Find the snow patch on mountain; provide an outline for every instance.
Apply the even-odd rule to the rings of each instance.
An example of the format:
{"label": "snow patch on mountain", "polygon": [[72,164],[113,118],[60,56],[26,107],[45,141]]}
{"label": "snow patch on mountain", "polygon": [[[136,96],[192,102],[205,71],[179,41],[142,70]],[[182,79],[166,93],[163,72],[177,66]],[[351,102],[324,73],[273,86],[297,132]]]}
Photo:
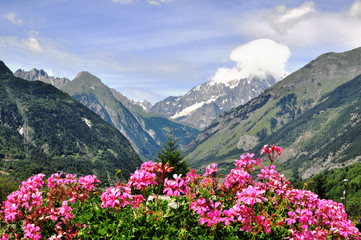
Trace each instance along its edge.
{"label": "snow patch on mountain", "polygon": [[92,128],[92,124],[91,121],[85,118],[82,118],[82,119],[89,128]]}
{"label": "snow patch on mountain", "polygon": [[189,115],[193,112],[199,108],[201,108],[204,104],[208,104],[216,101],[218,97],[213,97],[207,101],[203,101],[198,103],[196,103],[188,107],[183,109],[182,111],[178,112],[174,115],[169,118],[173,119],[177,119],[177,118]]}

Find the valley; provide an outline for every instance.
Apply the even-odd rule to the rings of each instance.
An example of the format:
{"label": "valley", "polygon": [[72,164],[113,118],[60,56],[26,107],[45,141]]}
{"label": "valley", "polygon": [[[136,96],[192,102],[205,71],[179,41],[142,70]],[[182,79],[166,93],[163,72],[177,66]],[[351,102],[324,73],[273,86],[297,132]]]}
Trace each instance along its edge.
{"label": "valley", "polygon": [[[49,76],[45,71],[34,69],[28,72],[20,69],[13,74],[26,79],[30,84],[39,85],[39,81],[49,84],[70,95],[74,102],[78,101],[119,131],[129,142],[131,146],[143,161],[153,160],[155,155],[167,140],[167,135],[171,132],[182,148],[191,167],[198,169],[202,169],[214,162],[219,164],[220,173],[225,173],[233,167],[233,161],[248,152],[258,152],[265,144],[275,144],[284,148],[282,156],[275,164],[282,173],[295,182],[315,177],[326,171],[352,166],[360,161],[361,155],[357,147],[360,143],[360,121],[361,67],[361,48],[346,52],[323,54],[300,69],[278,82],[273,79],[242,79],[221,85],[209,81],[192,89],[184,96],[170,97],[153,105],[146,101],[142,103],[133,101],[115,90],[108,87],[97,77],[88,72],[80,72],[73,80]],[[4,145],[2,155],[4,159],[22,159],[35,158],[30,156],[37,156],[38,161],[45,161],[48,165],[54,159],[64,162],[85,159],[99,159],[105,153],[103,148],[97,152],[88,151],[79,155],[78,150],[55,152],[49,142],[52,138],[36,144],[35,136],[38,131],[25,122],[30,120],[30,115],[24,119],[24,112],[29,110],[17,99],[10,108],[18,109],[20,115],[11,121],[22,119],[23,125],[15,122],[19,140],[9,140]],[[90,129],[94,122],[87,117],[81,117],[81,122]],[[16,141],[20,143],[21,149],[11,147]],[[3,77],[12,75],[5,68]],[[7,91],[13,99],[15,91]],[[115,156],[119,156],[114,150],[108,149]],[[209,105],[213,105],[214,110],[207,110]],[[246,92],[254,92],[254,95],[247,96]],[[214,105],[228,102],[228,105]],[[205,128],[201,130],[194,125]],[[188,122],[192,118],[196,122]],[[179,106],[173,109],[169,106]],[[204,112],[198,115],[199,110]],[[6,128],[2,131],[11,131]],[[252,91],[257,87],[257,92]],[[24,153],[24,149],[30,153]]]}

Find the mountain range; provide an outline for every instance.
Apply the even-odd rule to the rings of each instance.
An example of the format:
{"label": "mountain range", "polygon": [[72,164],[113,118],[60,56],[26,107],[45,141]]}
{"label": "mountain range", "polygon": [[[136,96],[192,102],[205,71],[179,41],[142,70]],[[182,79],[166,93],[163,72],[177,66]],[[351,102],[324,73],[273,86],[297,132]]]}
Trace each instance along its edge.
{"label": "mountain range", "polygon": [[10,174],[16,178],[23,179],[39,172],[49,174],[57,171],[78,174],[96,174],[105,184],[115,180],[115,169],[121,169],[126,177],[143,163],[127,139],[115,128],[102,119],[95,113],[68,95],[49,84],[38,81],[27,81],[14,76],[4,63],[0,61],[0,144],[1,174]]}
{"label": "mountain range", "polygon": [[148,110],[162,115],[176,121],[190,124],[200,129],[202,129],[210,125],[213,120],[221,113],[244,104],[260,94],[266,89],[276,83],[276,81],[270,74],[265,77],[259,77],[255,76],[242,79],[234,79],[224,82],[209,81],[195,87],[188,92],[183,96],[173,97],[169,97],[164,100],[157,103]]}
{"label": "mountain range", "polygon": [[71,81],[67,78],[63,77],[61,78],[50,76],[43,70],[38,70],[34,68],[34,69],[31,70],[27,72],[20,69],[14,72],[14,76],[24,79],[32,81],[41,81],[52,85],[59,89],[63,87],[69,83]]}
{"label": "mountain range", "polygon": [[[80,72],[77,77],[60,88],[91,109],[122,132],[130,141],[144,160],[158,150],[162,140],[158,136],[166,137],[166,132],[173,128],[179,138],[188,137],[182,144],[194,138],[184,149],[188,160],[193,168],[204,167],[214,162],[219,163],[220,172],[233,169],[233,161],[246,152],[258,153],[265,144],[278,144],[285,149],[276,164],[279,170],[291,179],[307,179],[327,169],[339,168],[361,161],[361,152],[357,149],[361,142],[360,110],[361,48],[353,50],[341,53],[325,53],[277,83],[272,77],[235,80],[225,83],[208,82],[194,88],[185,95],[178,97],[170,97],[152,106],[149,102],[137,103],[104,85],[101,80],[87,72]],[[186,125],[181,125],[159,115],[168,117],[176,121],[191,124],[200,128],[207,127],[196,136],[197,130]],[[244,94],[236,95],[243,90]],[[239,106],[232,108],[235,103]],[[243,100],[240,95],[246,96]]]}
{"label": "mountain range", "polygon": [[28,72],[20,69],[13,74],[16,76],[23,77],[27,80],[39,80],[45,82],[51,82],[51,78],[55,80],[52,85],[56,86],[60,86],[59,89],[67,93],[74,98],[102,117],[106,121],[117,128],[129,141],[132,146],[141,157],[145,161],[153,160],[157,153],[161,150],[162,146],[167,140],[167,136],[171,131],[173,136],[181,146],[185,145],[196,136],[199,132],[196,128],[164,118],[157,114],[146,112],[143,107],[118,92],[114,89],[108,87],[97,77],[85,71],[81,72],[72,80],[65,83],[67,84],[60,84],[61,79],[52,77],[46,78],[43,70],[38,70],[34,69]]}
{"label": "mountain range", "polygon": [[326,169],[330,169],[351,164],[361,160],[361,152],[358,147],[361,143],[360,98],[361,51],[361,47],[347,52],[323,54],[300,69],[266,90],[262,94],[243,105],[221,114],[212,124],[199,134],[186,148],[186,153],[192,167],[203,167],[213,162],[219,163],[220,169],[227,170],[233,167],[234,159],[239,159],[239,155],[249,152],[258,153],[265,144],[276,144],[284,148],[281,158],[276,163],[285,175],[298,179],[308,178]]}

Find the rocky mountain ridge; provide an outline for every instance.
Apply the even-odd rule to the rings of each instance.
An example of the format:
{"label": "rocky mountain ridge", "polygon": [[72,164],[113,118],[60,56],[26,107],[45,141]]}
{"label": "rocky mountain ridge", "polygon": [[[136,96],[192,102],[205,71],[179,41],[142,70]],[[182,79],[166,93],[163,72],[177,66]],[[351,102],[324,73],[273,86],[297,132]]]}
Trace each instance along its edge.
{"label": "rocky mountain ridge", "polygon": [[67,85],[70,81],[68,78],[63,77],[61,78],[50,76],[43,70],[39,70],[35,68],[31,69],[33,70],[27,71],[20,69],[14,72],[14,76],[24,79],[32,81],[36,81],[36,80],[44,82],[52,85],[59,89]]}
{"label": "rocky mountain ridge", "polygon": [[[161,145],[167,141],[167,134],[172,130],[174,138],[178,140],[181,146],[186,145],[199,131],[192,127],[172,121],[153,113],[146,112],[143,107],[136,102],[128,98],[115,90],[108,87],[97,77],[85,71],[81,71],[72,81],[67,82],[67,84],[60,87],[60,90],[64,91],[96,113],[109,123],[116,127],[130,142],[137,153],[141,156],[143,160],[152,160],[156,154],[161,148]],[[32,76],[27,72],[23,72],[22,76]],[[41,78],[41,81],[50,82],[44,78]],[[147,105],[147,102],[142,103]]]}
{"label": "rocky mountain ridge", "polygon": [[148,110],[157,113],[174,120],[178,122],[188,123],[201,129],[209,126],[214,119],[221,113],[243,104],[256,97],[269,87],[276,83],[276,79],[269,75],[264,78],[256,77],[252,77],[248,79],[237,79],[227,82],[221,82],[209,81],[195,87],[183,96],[175,97],[169,97],[162,101],[157,103]]}

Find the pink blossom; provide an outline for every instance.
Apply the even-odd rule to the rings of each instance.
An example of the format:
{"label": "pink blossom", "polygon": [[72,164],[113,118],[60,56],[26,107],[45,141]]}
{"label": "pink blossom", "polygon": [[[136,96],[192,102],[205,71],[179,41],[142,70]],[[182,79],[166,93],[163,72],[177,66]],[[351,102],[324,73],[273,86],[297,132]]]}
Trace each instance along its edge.
{"label": "pink blossom", "polygon": [[75,180],[76,176],[76,175],[71,174],[67,174],[65,180],[64,179],[64,184],[72,184],[77,182],[76,178]]}
{"label": "pink blossom", "polygon": [[191,181],[195,181],[193,180],[195,179],[199,176],[195,173],[194,169],[190,169],[190,173],[187,173],[186,182],[187,183]]}
{"label": "pink blossom", "polygon": [[58,174],[60,173],[56,173],[52,174],[48,179],[48,181],[47,185],[49,188],[53,188],[57,185],[62,185],[64,181],[61,177],[62,173]]}
{"label": "pink blossom", "polygon": [[228,210],[224,210],[223,213],[226,216],[223,218],[221,218],[221,221],[224,222],[225,225],[229,225],[231,223],[229,222],[234,222],[234,218],[235,214],[234,208],[233,210],[232,208]]}
{"label": "pink blossom", "polygon": [[188,190],[188,186],[186,185],[184,180],[181,177],[181,175],[177,176],[179,175],[173,174],[174,180],[168,180],[168,178],[167,177],[164,181],[164,187],[163,193],[167,193],[168,196],[174,196],[179,197],[180,194],[186,194]]}
{"label": "pink blossom", "polygon": [[112,187],[107,189],[105,193],[104,191],[101,196],[101,202],[102,200],[101,207],[103,208],[107,208],[105,207],[109,206],[113,208],[116,206],[117,206],[120,204],[119,197],[121,195],[120,190],[121,189],[117,188]]}
{"label": "pink blossom", "polygon": [[254,155],[254,154],[247,153],[247,155],[242,155],[240,156],[241,160],[237,160],[234,162],[236,162],[235,164],[237,168],[241,168],[248,169],[248,168],[252,171],[254,171],[254,166],[257,162],[253,159]]}
{"label": "pink blossom", "polygon": [[152,162],[154,161],[148,161],[150,162],[145,162],[141,165],[141,169],[139,170],[143,170],[149,172],[154,172],[156,163]]}
{"label": "pink blossom", "polygon": [[205,198],[202,197],[202,198],[195,200],[197,201],[192,201],[190,206],[190,210],[191,209],[197,213],[200,214],[209,210],[208,203],[207,203]]}
{"label": "pink blossom", "polygon": [[28,223],[30,224],[26,224],[24,228],[24,236],[25,238],[29,238],[33,240],[37,240],[41,239],[40,228],[41,227],[34,225],[36,224],[32,224]]}
{"label": "pink blossom", "polygon": [[237,197],[239,200],[240,201],[252,206],[256,203],[260,203],[263,201],[267,201],[267,198],[263,197],[264,190],[259,190],[258,188],[254,188],[251,186],[250,186],[247,188],[242,190],[242,192],[238,193],[237,192]]}
{"label": "pink blossom", "polygon": [[218,164],[214,163],[210,166],[207,166],[206,169],[206,173],[202,175],[205,176],[210,176],[214,173],[217,172],[217,168]]}
{"label": "pink blossom", "polygon": [[252,184],[253,182],[251,175],[246,171],[242,168],[231,169],[230,175],[229,173],[226,178],[226,182],[224,184],[227,188],[234,187],[237,189],[241,188],[246,187],[246,184]]}
{"label": "pink blossom", "polygon": [[112,187],[107,189],[105,193],[104,191],[101,196],[101,200],[102,202],[100,207],[105,208],[109,206],[113,208],[118,206],[125,207],[126,205],[130,205],[133,198],[133,197],[130,193],[130,188],[126,186],[118,185],[116,188]]}
{"label": "pink blossom", "polygon": [[62,206],[58,208],[58,215],[66,217],[65,218],[65,220],[68,220],[69,218],[73,218],[73,214],[71,212],[72,208],[68,206],[67,207],[68,201],[63,201]]}
{"label": "pink blossom", "polygon": [[155,181],[156,174],[155,173],[151,173],[144,170],[136,170],[133,175],[133,173],[132,173],[128,183],[130,186],[134,186],[138,189],[146,188],[147,186],[152,184],[154,188],[155,184],[159,184]]}
{"label": "pink blossom", "polygon": [[288,225],[293,225],[291,224],[296,223],[296,219],[294,217],[296,213],[295,212],[289,211],[288,214],[290,218],[287,218],[285,219]]}
{"label": "pink blossom", "polygon": [[78,182],[80,186],[84,188],[88,191],[90,191],[94,188],[96,183],[100,183],[102,182],[97,179],[97,176],[93,175],[88,175],[84,177],[81,177]]}
{"label": "pink blossom", "polygon": [[265,153],[270,160],[272,164],[276,159],[281,154],[282,150],[281,148],[274,145],[271,145],[270,149],[269,147],[268,149],[268,145],[264,145],[263,149],[261,151],[261,155]]}

